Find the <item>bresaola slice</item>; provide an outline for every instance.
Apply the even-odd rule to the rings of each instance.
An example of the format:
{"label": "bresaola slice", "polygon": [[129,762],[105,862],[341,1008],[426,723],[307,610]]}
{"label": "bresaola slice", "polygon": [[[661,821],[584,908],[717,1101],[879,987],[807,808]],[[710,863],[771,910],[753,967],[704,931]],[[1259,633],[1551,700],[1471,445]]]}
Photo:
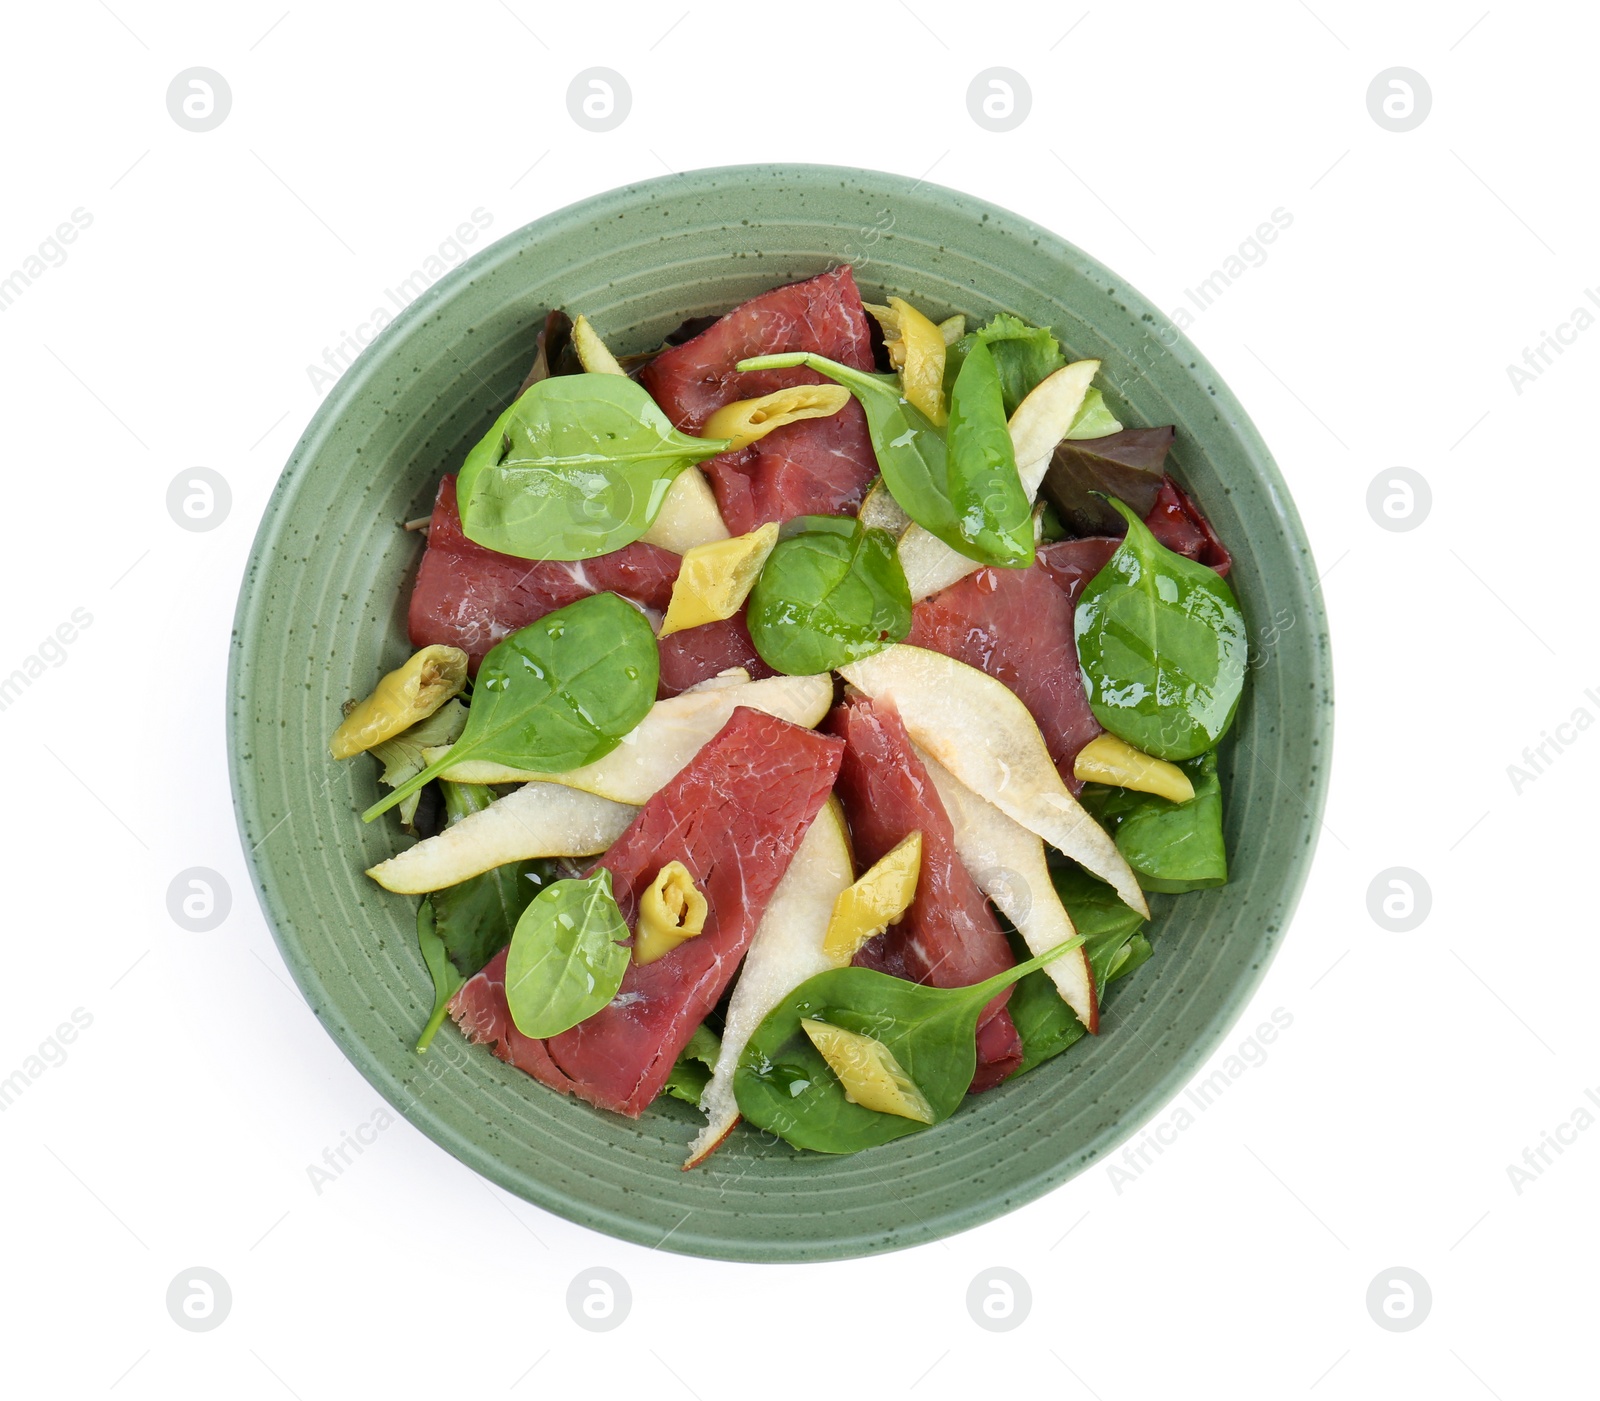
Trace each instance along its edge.
{"label": "bresaola slice", "polygon": [[[970,986],[1015,965],[1009,946],[982,893],[958,857],[951,820],[896,711],[857,694],[831,713],[826,727],[847,742],[836,789],[850,823],[857,864],[865,870],[916,829],[922,831],[922,866],[915,900],[901,920],[862,947],[853,963],[911,981],[942,987]],[[1009,989],[987,1006],[977,1026],[977,1065],[971,1089],[975,1092],[996,1086],[1022,1062],[1021,1041],[1006,1009]]]}
{"label": "bresaola slice", "polygon": [[[679,429],[698,434],[712,413],[727,404],[796,385],[824,383],[823,377],[804,367],[742,374],[734,368],[741,359],[772,353],[809,350],[861,370],[873,370],[870,329],[849,267],[770,291],[740,305],[693,339],[663,351],[639,372],[640,381]],[[768,521],[782,521],[801,514],[853,514],[878,470],[863,412],[854,399],[835,415],[786,425],[739,452],[724,454],[703,465],[729,530],[741,535]]]}
{"label": "bresaola slice", "polygon": [[666,609],[680,562],[673,553],[640,542],[586,561],[535,561],[499,554],[468,539],[462,531],[453,474],[442,478],[429,526],[427,546],[410,599],[408,625],[412,645],[447,644],[467,651],[474,674],[484,655],[506,636],[551,612],[596,593],[611,591],[658,612]]}
{"label": "bresaola slice", "polygon": [[638,1117],[661,1090],[680,1051],[723,994],[796,850],[832,787],[844,749],[842,741],[742,707],[688,765],[650,800],[600,862],[613,874],[615,895],[631,929],[636,922],[639,897],[665,863],[681,860],[707,898],[709,911],[704,931],[648,965],[630,964],[616,998],[593,1017],[556,1037],[538,1041],[521,1035],[511,1020],[504,993],[504,952],[457,992],[450,1009],[465,1034],[550,1087],[629,1117]]}
{"label": "bresaola slice", "polygon": [[672,697],[731,668],[743,668],[754,681],[777,675],[759,656],[748,629],[745,616],[742,611],[735,616],[673,633],[659,640],[659,692],[664,697]]}
{"label": "bresaola slice", "polygon": [[1022,701],[1038,725],[1053,762],[1068,788],[1076,794],[1082,786],[1072,773],[1077,751],[1103,731],[1088,704],[1076,650],[1073,605],[1045,566],[1037,564],[1027,569],[984,568],[915,605],[908,644],[950,656],[1001,681]]}

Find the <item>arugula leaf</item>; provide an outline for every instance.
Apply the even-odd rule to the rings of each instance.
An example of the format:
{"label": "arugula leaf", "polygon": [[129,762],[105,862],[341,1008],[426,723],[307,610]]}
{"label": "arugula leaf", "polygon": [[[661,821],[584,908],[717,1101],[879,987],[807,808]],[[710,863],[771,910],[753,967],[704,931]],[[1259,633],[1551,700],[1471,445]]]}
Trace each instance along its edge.
{"label": "arugula leaf", "polygon": [[851,1153],[927,1128],[923,1122],[876,1111],[848,1100],[842,1084],[800,1025],[805,1018],[877,1039],[922,1094],[937,1124],[954,1113],[966,1095],[976,1064],[975,1031],[979,1016],[992,997],[1055,958],[1083,944],[1079,935],[994,977],[969,987],[940,988],[916,984],[869,969],[846,967],[817,974],[789,993],[764,1019],[742,1051],[734,1079],[739,1112],[754,1126],[777,1134],[796,1147],[831,1153]]}
{"label": "arugula leaf", "polygon": [[962,337],[947,350],[945,379],[947,393],[975,347],[985,345],[993,355],[1002,388],[1005,413],[1008,418],[1032,389],[1066,362],[1058,341],[1049,328],[1032,326],[1013,315],[1002,313],[977,330]]}
{"label": "arugula leaf", "polygon": [[419,947],[433,984],[435,996],[431,1013],[413,1049],[419,1054],[426,1051],[447,1013],[449,1001],[466,981],[449,960],[443,943],[435,932],[434,911],[430,900],[425,900],[418,906],[417,929]]}
{"label": "arugula leaf", "polygon": [[751,638],[760,657],[775,670],[791,675],[821,674],[875,652],[908,636],[912,619],[910,593],[892,535],[882,529],[866,528],[850,517],[800,516],[787,522],[750,595],[747,616]]}
{"label": "arugula leaf", "polygon": [[602,866],[590,878],[560,880],[539,893],[522,914],[512,939],[505,971],[505,993],[513,1021],[522,1034],[535,1038],[555,1037],[598,1012],[615,997],[631,960],[630,950],[623,942],[630,934],[614,896],[611,872]]}
{"label": "arugula leaf", "polygon": [[[547,858],[510,862],[433,893],[431,899],[434,906],[435,929],[451,959],[462,974],[470,978],[510,941],[520,916],[540,889],[555,879],[555,862]],[[450,825],[488,807],[495,799],[494,791],[486,786],[441,782]]]}
{"label": "arugula leaf", "polygon": [[610,752],[644,717],[656,698],[660,659],[653,630],[639,609],[613,593],[598,593],[556,611],[504,639],[488,653],[481,665],[464,731],[448,752],[363,813],[363,821],[370,821],[452,765],[472,760],[502,763],[509,768],[557,773],[592,763]]}
{"label": "arugula leaf", "polygon": [[663,1092],[697,1107],[705,1087],[709,1083],[721,1049],[720,1039],[703,1023],[695,1032],[679,1056],[663,1087]]}
{"label": "arugula leaf", "polygon": [[465,459],[457,483],[463,531],[471,540],[502,553],[539,560],[576,560],[604,555],[639,539],[651,526],[674,480],[684,468],[728,449],[728,441],[692,437],[679,431],[640,385],[623,375],[586,373],[538,379],[512,404]]}
{"label": "arugula leaf", "polygon": [[1191,780],[1196,796],[1178,804],[1157,795],[1095,784],[1086,785],[1081,800],[1086,809],[1114,836],[1118,847],[1146,890],[1173,893],[1220,886],[1227,882],[1227,861],[1222,830],[1222,796],[1215,749],[1180,764]]}
{"label": "arugula leaf", "polygon": [[1127,536],[1106,565],[1085,587],[1075,613],[1076,642],[1091,710],[1104,728],[1147,754],[1174,761],[1192,758],[1213,747],[1232,723],[1243,688],[1248,650],[1245,622],[1229,585],[1211,569],[1163,547],[1135,513],[1114,497],[1110,502],[1128,523]]}
{"label": "arugula leaf", "polygon": [[946,439],[952,467],[949,480],[951,503],[973,545],[983,550],[990,563],[1023,569],[1034,562],[1032,502],[1022,486],[1002,398],[1002,387],[994,356],[981,340],[967,356],[950,391]]}

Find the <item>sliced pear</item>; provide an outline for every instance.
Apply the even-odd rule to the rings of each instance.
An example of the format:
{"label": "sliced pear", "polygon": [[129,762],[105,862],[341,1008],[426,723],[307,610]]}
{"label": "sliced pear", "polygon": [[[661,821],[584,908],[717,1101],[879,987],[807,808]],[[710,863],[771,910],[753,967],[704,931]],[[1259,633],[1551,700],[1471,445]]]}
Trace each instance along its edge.
{"label": "sliced pear", "polygon": [[1009,688],[980,671],[933,651],[898,644],[839,669],[846,679],[874,699],[888,702],[896,708],[911,737],[972,791],[1112,885],[1125,903],[1149,918],[1147,904],[1131,869],[1111,838],[1088,815],[1062,782],[1032,716]]}
{"label": "sliced pear", "polygon": [[699,467],[691,464],[682,470],[669,489],[655,520],[640,540],[681,555],[695,547],[729,538],[730,533],[722,517],[709,483]]}
{"label": "sliced pear", "polygon": [[679,694],[689,694],[721,689],[748,683],[753,678],[745,667],[731,667],[687,688]]}
{"label": "sliced pear", "polygon": [[[1008,423],[1020,479],[1030,500],[1036,496],[1055,448],[1070,427],[1101,363],[1097,360],[1081,360],[1067,365],[1043,379],[1020,403]],[[914,602],[927,597],[982,567],[979,563],[960,554],[918,525],[912,524],[900,538],[899,553]]]}
{"label": "sliced pear", "polygon": [[624,375],[626,372],[584,315],[580,314],[573,323],[571,334],[574,348],[585,372]]}
{"label": "sliced pear", "polygon": [[619,838],[635,817],[638,808],[551,783],[531,783],[365,872],[383,887],[398,894],[421,894],[451,886],[506,863],[538,857],[580,857],[601,854]]}
{"label": "sliced pear", "polygon": [[[1051,880],[1043,841],[965,786],[926,751],[918,750],[952,823],[958,855],[967,872],[1019,932],[1031,953],[1040,954],[1073,937],[1077,931]],[[1098,1005],[1086,946],[1054,960],[1043,970],[1089,1032],[1098,1032]]]}
{"label": "sliced pear", "polygon": [[654,962],[686,941],[702,934],[709,911],[707,900],[682,862],[673,860],[662,867],[640,898],[632,955],[635,963],[645,965]]}
{"label": "sliced pear", "polygon": [[[583,790],[619,802],[642,805],[683,768],[726,723],[736,707],[746,706],[811,729],[821,721],[833,701],[833,681],[829,674],[775,677],[684,693],[655,703],[642,722],[609,754],[592,764],[557,774],[536,773],[481,761],[468,761],[442,771],[447,781],[487,784],[542,781]],[[424,751],[435,760],[446,751]]]}
{"label": "sliced pear", "polygon": [[774,521],[743,535],[690,548],[683,556],[681,567],[674,583],[669,605],[659,633],[660,637],[734,616],[743,606],[778,538],[779,526]]}
{"label": "sliced pear", "polygon": [[1079,751],[1074,763],[1074,776],[1081,781],[1102,783],[1154,794],[1175,803],[1187,802],[1194,797],[1193,785],[1187,774],[1175,764],[1155,758],[1134,748],[1116,736],[1106,733],[1092,740]]}
{"label": "sliced pear", "polygon": [[902,918],[915,899],[920,875],[922,855],[922,834],[920,830],[909,834],[836,899],[823,947],[835,967],[846,967],[865,943]]}
{"label": "sliced pear", "polygon": [[872,1110],[932,1125],[934,1112],[923,1094],[883,1043],[877,1039],[805,1017],[799,1025],[842,1084],[846,1100]]}
{"label": "sliced pear", "polygon": [[938,323],[937,327],[947,347],[951,346],[965,334],[966,324],[966,318],[964,314],[955,314]]}
{"label": "sliced pear", "polygon": [[746,1043],[775,1005],[807,979],[834,966],[822,948],[836,898],[854,879],[853,859],[842,809],[837,799],[830,797],[811,824],[757,927],[729,1001],[718,1059],[699,1103],[709,1121],[691,1145],[685,1168],[697,1166],[721,1143],[740,1118],[734,1090],[734,1073]]}
{"label": "sliced pear", "polygon": [[858,512],[858,519],[864,528],[878,528],[886,530],[898,538],[911,523],[910,518],[895,500],[884,481],[880,475],[869,490]]}

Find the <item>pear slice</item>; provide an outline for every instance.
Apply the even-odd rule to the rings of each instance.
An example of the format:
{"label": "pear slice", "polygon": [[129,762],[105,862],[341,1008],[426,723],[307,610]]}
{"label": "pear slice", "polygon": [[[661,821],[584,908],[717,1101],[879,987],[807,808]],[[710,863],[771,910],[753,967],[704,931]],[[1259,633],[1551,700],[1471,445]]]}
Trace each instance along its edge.
{"label": "pear slice", "polygon": [[681,471],[669,489],[655,520],[640,538],[642,542],[682,555],[693,547],[728,539],[732,535],[724,521],[709,483],[698,465],[689,464]]}
{"label": "pear slice", "polygon": [[[1045,377],[1024,399],[1009,419],[1008,427],[1023,488],[1030,500],[1035,499],[1056,446],[1067,433],[1101,364],[1098,360],[1078,360]],[[912,523],[901,537],[899,553],[914,602],[929,596],[983,567],[945,544],[922,527]]]}
{"label": "pear slice", "polygon": [[602,853],[622,835],[636,815],[638,808],[551,783],[530,783],[365,872],[383,887],[398,894],[421,894],[451,886],[506,863],[538,857],[583,857]]}
{"label": "pear slice", "polygon": [[858,512],[858,519],[864,528],[878,528],[886,530],[898,539],[911,524],[910,518],[894,499],[882,477],[876,479],[866,495]]}
{"label": "pear slice", "polygon": [[575,320],[572,327],[572,343],[585,372],[622,375],[627,373],[584,315],[580,314]]}
{"label": "pear slice", "polygon": [[934,1112],[923,1094],[884,1044],[868,1036],[808,1018],[801,1018],[800,1027],[841,1082],[846,1100],[871,1110],[930,1124],[935,1121]]}
{"label": "pear slice", "polygon": [[[917,750],[951,819],[958,856],[977,884],[1019,932],[1031,953],[1040,954],[1073,937],[1077,932],[1051,878],[1042,840],[966,787],[927,752]],[[1053,961],[1043,969],[1090,1034],[1098,1032],[1098,1002],[1086,945]]]}
{"label": "pear slice", "polygon": [[746,1043],[775,1005],[807,979],[834,966],[824,951],[824,941],[836,899],[854,880],[853,858],[842,809],[837,799],[830,797],[811,824],[757,927],[730,999],[717,1062],[699,1103],[709,1120],[691,1145],[685,1169],[699,1165],[721,1143],[740,1118],[734,1090],[734,1074]]}
{"label": "pear slice", "polygon": [[811,729],[821,721],[832,703],[834,691],[830,674],[775,677],[691,691],[655,703],[642,722],[609,754],[591,764],[557,774],[520,770],[489,762],[469,761],[450,767],[440,775],[448,781],[486,784],[543,781],[583,790],[617,802],[642,805],[682,769],[727,722],[736,707],[746,706]]}
{"label": "pear slice", "polygon": [[1090,817],[1063,784],[1033,718],[1009,687],[980,671],[935,652],[898,643],[839,669],[846,679],[875,700],[884,700],[896,708],[911,737],[973,792],[1113,886],[1124,903],[1149,918],[1148,907],[1132,871],[1111,838]]}

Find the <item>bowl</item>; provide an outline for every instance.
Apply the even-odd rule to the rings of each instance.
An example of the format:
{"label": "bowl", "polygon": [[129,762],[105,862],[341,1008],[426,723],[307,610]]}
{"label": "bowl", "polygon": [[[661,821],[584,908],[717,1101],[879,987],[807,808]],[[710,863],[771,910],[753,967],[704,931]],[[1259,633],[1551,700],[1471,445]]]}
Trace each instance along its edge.
{"label": "bowl", "polygon": [[[440,1146],[500,1186],[572,1221],[650,1247],[733,1260],[798,1261],[846,1257],[914,1245],[987,1221],[1058,1186],[1131,1135],[1183,1085],[1235,1022],[1283,937],[1317,843],[1331,737],[1331,662],[1312,556],[1286,486],[1242,408],[1197,351],[1124,280],[1049,231],[971,196],[893,175],[832,167],[763,165],[694,171],[602,193],[524,227],[455,268],[404,309],[336,383],[297,445],[267,506],[241,586],[229,674],[229,754],[239,829],[261,903],[289,969],[330,1036],[379,1093]],[[414,901],[384,892],[362,873],[404,843],[390,820],[363,826],[357,814],[377,797],[376,764],[333,762],[326,747],[342,705],[407,656],[406,601],[422,542],[398,524],[428,512],[440,474],[455,470],[522,381],[546,307],[585,311],[619,353],[651,348],[686,316],[722,311],[761,291],[851,262],[865,297],[903,294],[936,318],[958,311],[981,320],[1002,310],[1054,328],[1072,357],[1100,357],[1107,400],[1125,424],[1176,424],[1175,469],[1234,555],[1233,582],[1259,651],[1223,759],[1230,884],[1180,897],[1153,897],[1155,957],[1111,997],[1104,1034],[971,1101],[944,1125],[847,1158],[800,1153],[742,1127],[700,1170],[680,1170],[700,1115],[667,1099],[633,1122],[560,1096],[444,1028],[424,1057],[411,1045],[431,1006],[431,987],[414,938]]]}

